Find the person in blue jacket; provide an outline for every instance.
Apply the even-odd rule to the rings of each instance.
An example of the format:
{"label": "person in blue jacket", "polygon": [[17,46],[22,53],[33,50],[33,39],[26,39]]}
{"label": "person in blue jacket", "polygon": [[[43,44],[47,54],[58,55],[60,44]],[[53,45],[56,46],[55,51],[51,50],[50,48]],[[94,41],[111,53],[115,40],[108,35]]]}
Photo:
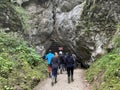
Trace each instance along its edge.
{"label": "person in blue jacket", "polygon": [[48,64],[48,69],[49,77],[51,77],[51,61],[54,56],[54,55],[51,51],[50,49],[47,55],[46,53],[45,59],[47,60]]}

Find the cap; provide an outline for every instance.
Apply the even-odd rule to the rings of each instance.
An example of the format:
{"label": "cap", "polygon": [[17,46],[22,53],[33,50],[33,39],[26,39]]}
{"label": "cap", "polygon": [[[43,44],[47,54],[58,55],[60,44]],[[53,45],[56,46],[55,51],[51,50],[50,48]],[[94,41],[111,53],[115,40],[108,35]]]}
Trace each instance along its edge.
{"label": "cap", "polygon": [[62,54],[62,51],[60,51],[59,54]]}

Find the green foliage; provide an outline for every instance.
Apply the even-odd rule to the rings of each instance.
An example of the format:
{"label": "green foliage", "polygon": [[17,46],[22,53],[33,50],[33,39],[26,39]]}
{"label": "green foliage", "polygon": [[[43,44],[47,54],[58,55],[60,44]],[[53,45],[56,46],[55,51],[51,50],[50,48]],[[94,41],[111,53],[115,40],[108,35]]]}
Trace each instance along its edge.
{"label": "green foliage", "polygon": [[0,2],[9,2],[9,0],[0,0]]}
{"label": "green foliage", "polygon": [[31,90],[34,86],[31,87],[32,83],[35,82],[34,79],[37,81],[41,81],[39,80],[46,77],[46,73],[47,67],[46,68],[47,63],[43,61],[39,55],[35,53],[35,50],[30,47],[28,47],[28,43],[24,41],[24,40],[21,36],[16,33],[9,33],[9,34],[2,32],[0,32],[0,65],[0,89],[5,90],[13,90],[14,87],[12,86],[18,86],[22,88],[22,90]]}
{"label": "green foliage", "polygon": [[[13,66],[13,62],[10,62],[9,59],[8,61],[6,56],[8,55],[4,55],[3,56],[3,52],[0,56],[0,72],[2,77],[8,78],[8,76],[13,67],[11,66]],[[5,56],[5,58],[3,57]]]}
{"label": "green foliage", "polygon": [[28,24],[29,17],[28,12],[22,7],[18,6],[14,6],[12,7],[16,10],[14,11],[17,11],[18,15],[22,22],[22,25],[24,30],[28,30],[32,27]]}
{"label": "green foliage", "polygon": [[[97,90],[99,87],[99,90],[110,90],[108,89],[113,90],[120,90],[120,53],[118,49],[116,50],[117,49],[113,50],[114,51],[110,53],[105,55],[100,59],[95,62],[90,68],[91,69],[87,70],[86,75],[88,81],[93,84],[93,87],[97,89],[94,90]],[[99,85],[98,85],[94,83],[99,83]]]}
{"label": "green foliage", "polygon": [[13,90],[13,88],[8,86],[4,86],[5,90]]}
{"label": "green foliage", "polygon": [[115,47],[115,48],[120,47],[120,35],[116,35],[113,40]]}
{"label": "green foliage", "polygon": [[117,24],[117,28],[119,28],[120,30],[120,22]]}
{"label": "green foliage", "polygon": [[[119,33],[117,33],[113,38],[112,43],[113,41],[114,46],[114,50],[111,50],[113,51],[105,55],[101,58],[97,60],[93,64],[90,68],[88,71],[87,69],[86,76],[88,80],[93,86],[94,90],[99,90],[97,89],[102,90],[120,90],[120,37]],[[118,30],[117,32],[119,32],[119,28]]]}

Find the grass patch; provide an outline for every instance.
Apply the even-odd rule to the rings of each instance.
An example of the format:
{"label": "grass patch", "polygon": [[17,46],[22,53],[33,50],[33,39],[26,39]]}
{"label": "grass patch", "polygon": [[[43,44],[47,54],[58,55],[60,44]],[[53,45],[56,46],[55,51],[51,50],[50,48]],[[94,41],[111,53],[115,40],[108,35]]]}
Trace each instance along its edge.
{"label": "grass patch", "polygon": [[93,64],[90,68],[90,69],[87,70],[86,75],[88,81],[93,85],[94,89],[95,90],[120,90],[120,50],[119,48],[114,50],[110,53],[105,55],[100,59],[99,59],[95,62]]}

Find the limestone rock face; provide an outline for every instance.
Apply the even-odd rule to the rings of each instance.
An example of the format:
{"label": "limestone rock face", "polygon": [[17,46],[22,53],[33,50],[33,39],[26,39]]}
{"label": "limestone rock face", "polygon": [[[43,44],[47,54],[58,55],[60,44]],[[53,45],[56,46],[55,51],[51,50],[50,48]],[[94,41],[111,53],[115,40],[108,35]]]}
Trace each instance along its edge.
{"label": "limestone rock face", "polygon": [[[114,0],[104,1],[106,0],[87,0],[82,13],[80,22],[79,23],[77,27],[79,32],[77,36],[79,37],[78,42],[79,45],[82,41],[84,43],[83,46],[87,47],[91,54],[91,57],[97,57],[102,55],[108,51],[105,50],[112,48],[113,48],[111,41],[114,35],[117,30],[117,26],[120,20],[120,16],[119,18],[120,13],[120,9],[117,8],[120,8],[120,1],[116,0],[112,1]],[[78,46],[78,50],[80,47],[81,46]],[[80,39],[81,38],[83,39]]]}
{"label": "limestone rock face", "polygon": [[23,3],[24,8],[28,11],[31,17],[28,22],[30,23],[32,27],[29,31],[29,38],[30,42],[36,46],[36,48],[37,52],[44,56],[45,53],[49,48],[53,42],[54,41],[64,46],[67,46],[70,51],[75,53],[77,55],[78,59],[79,62],[83,62],[87,63],[89,61],[94,61],[95,58],[100,56],[106,53],[108,48],[113,48],[111,41],[117,29],[117,27],[116,27],[119,22],[120,18],[120,1],[118,0],[107,0],[109,1],[103,0],[38,0],[34,1],[31,1],[26,4]]}
{"label": "limestone rock face", "polygon": [[0,27],[5,29],[6,32],[15,31],[23,31],[22,26],[21,20],[20,19],[17,13],[10,4],[4,1],[0,1]]}
{"label": "limestone rock face", "polygon": [[[76,25],[80,19],[81,13],[82,15],[83,8],[85,3],[81,3],[83,4],[79,4],[77,5],[68,12],[56,12],[56,22],[55,26],[57,31],[57,36],[59,37],[60,41],[61,41],[69,47],[71,48],[71,50],[77,54],[76,49],[77,44],[76,41],[77,36],[76,36],[78,32],[76,32],[77,28],[76,30]],[[79,57],[79,54],[78,55]]]}
{"label": "limestone rock face", "polygon": [[[75,34],[76,26],[75,26],[78,21],[79,21],[82,11],[84,4],[81,3],[84,1],[80,0],[74,0],[74,2],[70,0],[53,0],[55,1],[47,0],[42,1],[42,0],[40,1],[32,1],[27,3],[30,3],[24,6],[25,8],[29,13],[29,14],[31,17],[28,22],[30,25],[31,23],[32,29],[28,31],[29,35],[29,36],[31,43],[35,45],[36,47],[37,52],[43,55],[44,55],[46,51],[50,46],[52,44],[53,40],[66,46],[71,47],[72,47],[74,51],[73,44],[75,47],[76,43],[74,40],[76,35]],[[70,5],[69,6],[67,5],[66,4],[66,3]]]}
{"label": "limestone rock face", "polygon": [[29,0],[10,0],[10,2],[15,3],[21,6],[24,2],[31,1]]}
{"label": "limestone rock face", "polygon": [[29,3],[26,7],[25,5],[25,9],[29,12],[30,17],[28,23],[32,26],[31,31],[30,29],[27,33],[29,34],[29,37],[28,37],[31,44],[34,44],[36,48],[37,53],[41,54],[43,56],[45,53],[46,49],[48,49],[51,44],[51,41],[50,41],[52,33],[53,33],[53,22],[54,24],[53,15],[53,6],[52,2],[48,1],[44,2],[40,1],[35,1],[37,2],[32,1],[34,2],[29,2]]}
{"label": "limestone rock face", "polygon": [[83,2],[85,0],[55,0],[54,3],[58,6],[56,8],[60,10],[62,12],[69,12],[70,11],[75,7]]}

